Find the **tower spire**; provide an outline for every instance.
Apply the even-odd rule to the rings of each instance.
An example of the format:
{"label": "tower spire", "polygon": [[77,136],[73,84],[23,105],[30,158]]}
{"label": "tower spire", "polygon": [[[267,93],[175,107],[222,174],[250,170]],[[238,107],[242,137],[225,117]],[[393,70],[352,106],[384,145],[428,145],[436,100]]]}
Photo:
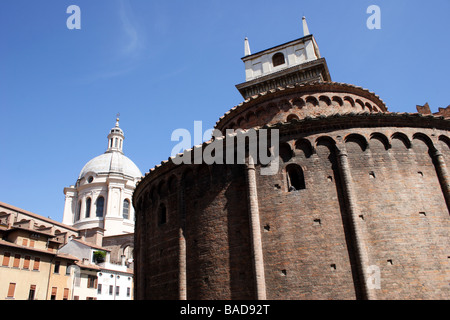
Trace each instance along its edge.
{"label": "tower spire", "polygon": [[249,38],[245,37],[245,56],[251,55],[251,53],[248,39]]}
{"label": "tower spire", "polygon": [[310,34],[306,20],[305,16],[302,17],[303,30],[304,36],[310,35]]}
{"label": "tower spire", "polygon": [[115,127],[119,128],[120,113],[117,113],[116,118],[116,123]]}
{"label": "tower spire", "polygon": [[108,135],[108,147],[106,152],[113,152],[115,151],[123,153],[123,146],[124,134],[121,128],[119,127],[120,113],[117,113],[116,118],[116,122],[115,127],[111,129]]}

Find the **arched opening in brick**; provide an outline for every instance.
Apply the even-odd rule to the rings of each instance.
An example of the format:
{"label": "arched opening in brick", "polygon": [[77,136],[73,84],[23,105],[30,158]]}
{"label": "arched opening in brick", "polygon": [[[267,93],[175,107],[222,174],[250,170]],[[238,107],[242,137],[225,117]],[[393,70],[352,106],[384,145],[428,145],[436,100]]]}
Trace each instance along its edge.
{"label": "arched opening in brick", "polygon": [[383,134],[375,132],[370,135],[370,145],[372,146],[377,144],[378,142],[378,145],[383,145],[381,146],[385,149],[383,150],[388,150],[391,146],[387,137]]}
{"label": "arched opening in brick", "polygon": [[302,169],[299,165],[293,164],[291,164],[286,167],[286,174],[288,190],[289,192],[306,189],[304,174]]}
{"label": "arched opening in brick", "polygon": [[394,133],[391,138],[392,140],[391,145],[393,146],[391,147],[403,149],[404,148],[410,149],[411,147],[411,142],[407,136],[405,134],[397,132],[398,133]]}
{"label": "arched opening in brick", "polygon": [[291,147],[286,143],[282,143],[281,145],[280,143],[279,152],[280,158],[285,162],[287,162],[292,158],[293,154]]}
{"label": "arched opening in brick", "polygon": [[311,143],[307,140],[305,139],[301,139],[296,141],[295,146],[296,149],[301,151],[303,154],[305,158],[309,158],[312,155],[313,151]]}
{"label": "arched opening in brick", "polygon": [[361,150],[364,151],[367,149],[368,145],[367,140],[362,136],[358,134],[349,134],[345,139],[346,144],[349,145],[358,145]]}

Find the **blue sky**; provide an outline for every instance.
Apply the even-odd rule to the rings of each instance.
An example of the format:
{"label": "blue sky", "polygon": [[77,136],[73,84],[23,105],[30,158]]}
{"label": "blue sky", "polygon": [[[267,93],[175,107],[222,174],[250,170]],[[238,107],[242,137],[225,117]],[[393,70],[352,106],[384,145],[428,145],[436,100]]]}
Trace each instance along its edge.
{"label": "blue sky", "polygon": [[[332,80],[362,86],[378,94],[393,112],[416,112],[416,105],[428,102],[433,112],[449,105],[450,0],[417,1],[411,0],[350,0],[346,1],[324,0],[309,1],[191,0],[154,1],[146,0],[1,0],[0,5],[0,200],[61,222],[64,203],[63,187],[74,184],[84,164],[107,149],[107,133],[114,126],[116,114],[120,111],[120,124],[126,135],[124,151],[144,173],[169,156],[177,142],[170,141],[174,129],[183,128],[193,131],[194,121],[202,121],[204,130],[212,128],[220,116],[243,100],[234,85],[244,81],[244,65],[240,59],[244,54],[244,38],[248,36],[252,53],[302,37],[301,17],[306,15],[310,32],[315,36],[322,54],[327,60]],[[366,27],[367,9],[373,3],[381,8],[381,30],[371,30]],[[66,8],[77,4],[81,10],[81,30],[68,30]]]}

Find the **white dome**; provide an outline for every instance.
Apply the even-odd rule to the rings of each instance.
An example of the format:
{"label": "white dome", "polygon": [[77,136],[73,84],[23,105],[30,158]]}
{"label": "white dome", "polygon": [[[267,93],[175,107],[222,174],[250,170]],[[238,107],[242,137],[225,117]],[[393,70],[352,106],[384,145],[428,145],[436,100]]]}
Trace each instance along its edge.
{"label": "white dome", "polygon": [[96,157],[91,160],[84,166],[79,175],[79,179],[83,178],[87,173],[106,174],[113,173],[117,173],[134,178],[138,178],[142,177],[141,171],[139,169],[128,157],[119,152],[108,152]]}

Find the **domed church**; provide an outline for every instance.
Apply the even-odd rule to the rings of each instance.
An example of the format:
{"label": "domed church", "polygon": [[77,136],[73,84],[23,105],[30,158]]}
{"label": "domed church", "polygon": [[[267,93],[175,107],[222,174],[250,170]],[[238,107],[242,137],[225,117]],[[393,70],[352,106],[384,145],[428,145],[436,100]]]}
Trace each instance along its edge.
{"label": "domed church", "polygon": [[119,126],[119,118],[117,118],[115,127],[111,129],[107,137],[107,148],[106,152],[92,159],[82,168],[75,185],[64,188],[65,200],[63,223],[81,230],[103,229],[104,237],[134,233],[134,210],[131,204],[132,195],[137,182],[142,176],[141,172],[134,162],[124,155],[123,150],[125,136],[123,131]]}

